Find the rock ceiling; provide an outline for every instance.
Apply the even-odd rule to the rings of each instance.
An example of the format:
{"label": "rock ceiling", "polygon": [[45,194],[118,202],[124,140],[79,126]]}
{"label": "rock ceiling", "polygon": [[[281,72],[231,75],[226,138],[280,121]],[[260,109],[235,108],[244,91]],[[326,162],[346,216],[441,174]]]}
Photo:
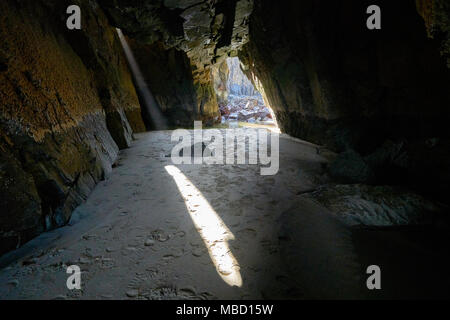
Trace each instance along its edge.
{"label": "rock ceiling", "polygon": [[253,8],[253,0],[169,0],[149,1],[145,2],[137,0],[120,1],[116,0],[101,0],[101,5],[108,13],[112,22],[131,38],[149,44],[159,41],[163,42],[167,47],[176,47],[185,51],[191,59],[192,64],[201,69],[217,62],[228,55],[235,56],[239,48],[248,41],[248,33],[249,17]]}

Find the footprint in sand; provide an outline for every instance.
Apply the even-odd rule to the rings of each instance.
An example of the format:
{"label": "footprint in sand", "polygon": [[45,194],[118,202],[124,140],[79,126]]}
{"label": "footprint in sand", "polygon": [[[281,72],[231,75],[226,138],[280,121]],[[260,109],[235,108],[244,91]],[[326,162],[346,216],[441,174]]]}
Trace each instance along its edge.
{"label": "footprint in sand", "polygon": [[165,242],[170,239],[170,235],[166,234],[167,233],[163,230],[157,229],[152,232],[150,238],[151,238],[157,241],[161,242]]}
{"label": "footprint in sand", "polygon": [[186,233],[185,231],[179,231],[175,233],[175,236],[182,238],[185,237]]}
{"label": "footprint in sand", "polygon": [[99,266],[103,269],[110,269],[114,267],[115,265],[114,260],[111,258],[102,258],[101,261],[101,266]]}

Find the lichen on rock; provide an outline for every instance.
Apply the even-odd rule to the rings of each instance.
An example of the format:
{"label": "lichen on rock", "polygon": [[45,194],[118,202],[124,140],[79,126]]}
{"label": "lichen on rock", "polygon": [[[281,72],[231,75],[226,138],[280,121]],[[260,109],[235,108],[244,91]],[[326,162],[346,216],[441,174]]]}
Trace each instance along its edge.
{"label": "lichen on rock", "polygon": [[108,174],[117,157],[120,148],[128,147],[134,130],[144,130],[139,103],[115,31],[94,1],[74,1],[83,8],[84,26],[80,31],[68,31],[65,27],[67,2],[50,0],[16,2],[7,0],[1,2],[0,36],[2,40],[0,47],[1,66],[0,77],[0,98],[1,102],[0,123],[0,145],[2,152],[2,161],[0,190],[2,194],[0,205],[0,253],[16,248],[40,232],[64,225],[70,217],[72,212],[89,194],[96,184]]}

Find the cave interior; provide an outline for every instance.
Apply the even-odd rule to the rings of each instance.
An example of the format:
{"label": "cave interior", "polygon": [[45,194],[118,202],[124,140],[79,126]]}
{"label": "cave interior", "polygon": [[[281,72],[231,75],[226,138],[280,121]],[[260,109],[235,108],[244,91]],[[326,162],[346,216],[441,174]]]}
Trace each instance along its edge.
{"label": "cave interior", "polygon": [[[450,118],[450,2],[446,0],[338,0],[152,0],[1,0],[0,11],[0,299],[31,298],[191,298],[271,299],[348,298],[449,298],[449,220],[450,143],[448,126]],[[263,98],[278,126],[280,145],[279,171],[273,176],[261,176],[258,168],[248,165],[174,165],[170,163],[171,133],[177,129],[193,130],[195,121],[201,121],[205,132],[223,129],[220,106],[228,103],[229,58],[239,58],[241,70]],[[83,292],[64,289],[68,262],[82,265],[88,274]],[[376,264],[383,272],[383,290],[366,289],[367,267]],[[368,29],[366,8],[375,3],[381,10],[381,29]],[[70,4],[81,8],[81,28],[72,30],[66,26]],[[119,280],[112,295],[102,281],[109,277]]]}

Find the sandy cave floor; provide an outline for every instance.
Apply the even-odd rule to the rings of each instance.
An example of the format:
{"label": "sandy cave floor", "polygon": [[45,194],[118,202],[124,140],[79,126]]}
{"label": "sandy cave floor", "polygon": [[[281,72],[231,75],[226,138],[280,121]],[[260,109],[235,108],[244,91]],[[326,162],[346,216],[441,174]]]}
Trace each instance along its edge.
{"label": "sandy cave floor", "polygon": [[[86,202],[76,210],[68,226],[43,234],[16,251],[0,258],[0,265],[7,266],[0,270],[0,299],[243,299],[364,298],[365,275],[353,245],[351,233],[333,219],[318,205],[299,198],[303,192],[307,192],[328,181],[323,167],[327,160],[315,145],[280,136],[280,170],[276,176],[260,176],[259,165],[179,165],[172,167],[171,159],[164,156],[170,153],[174,143],[170,142],[170,130],[135,135],[137,139],[130,148],[122,151],[117,165],[110,176],[96,187]],[[82,290],[68,290],[66,268],[74,264],[80,266],[82,271]]]}

